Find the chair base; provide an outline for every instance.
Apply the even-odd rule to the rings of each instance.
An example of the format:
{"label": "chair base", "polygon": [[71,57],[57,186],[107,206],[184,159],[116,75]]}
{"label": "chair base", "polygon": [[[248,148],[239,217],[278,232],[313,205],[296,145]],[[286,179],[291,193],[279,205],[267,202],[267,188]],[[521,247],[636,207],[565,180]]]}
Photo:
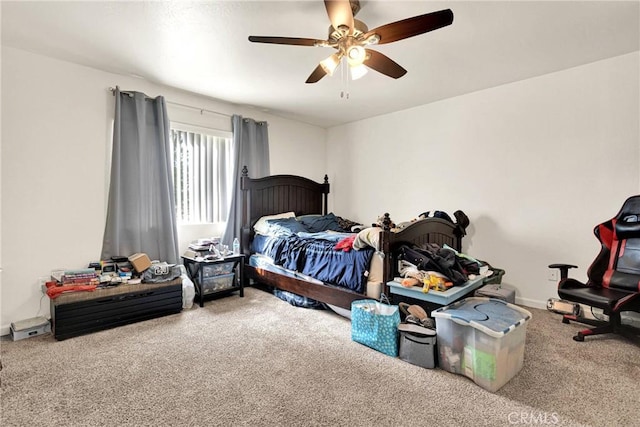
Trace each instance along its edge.
{"label": "chair base", "polygon": [[579,332],[573,337],[574,341],[583,342],[585,337],[595,335],[610,333],[616,334],[637,342],[640,338],[640,329],[630,325],[623,325],[621,322],[621,318],[620,313],[613,313],[609,315],[609,321],[603,321],[581,317],[576,315],[568,314],[563,315],[562,322],[567,324],[571,321],[577,322],[594,326],[594,328],[586,329]]}

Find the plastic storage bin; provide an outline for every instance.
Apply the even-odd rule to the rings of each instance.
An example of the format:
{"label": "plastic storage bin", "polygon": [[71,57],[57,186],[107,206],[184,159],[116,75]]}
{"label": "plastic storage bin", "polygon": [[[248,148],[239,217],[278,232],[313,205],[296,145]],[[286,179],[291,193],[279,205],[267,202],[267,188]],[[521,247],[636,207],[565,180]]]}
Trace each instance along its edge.
{"label": "plastic storage bin", "polygon": [[202,268],[202,277],[205,278],[213,277],[221,275],[226,275],[232,272],[234,266],[234,262],[230,262],[226,263],[219,263],[208,265],[204,264],[201,268]]}
{"label": "plastic storage bin", "polygon": [[515,302],[515,289],[501,284],[488,284],[476,290],[474,294],[475,297],[483,297],[499,299],[509,303],[514,304]]}
{"label": "plastic storage bin", "polygon": [[204,296],[213,292],[221,291],[227,289],[229,289],[235,286],[234,281],[234,273],[226,274],[209,277],[204,279],[202,283],[202,290]]}
{"label": "plastic storage bin", "polygon": [[450,305],[431,312],[436,321],[436,328],[438,344],[439,364],[441,368],[450,372],[467,376],[480,386],[489,391],[494,392],[498,390],[519,372],[523,366],[526,331],[526,324],[532,315],[526,310],[498,299],[482,298],[468,298]]}
{"label": "plastic storage bin", "polygon": [[491,276],[484,278],[484,283],[485,285],[490,284],[501,284],[502,282],[502,278],[505,274],[505,270],[504,269],[492,268],[493,272],[494,272]]}

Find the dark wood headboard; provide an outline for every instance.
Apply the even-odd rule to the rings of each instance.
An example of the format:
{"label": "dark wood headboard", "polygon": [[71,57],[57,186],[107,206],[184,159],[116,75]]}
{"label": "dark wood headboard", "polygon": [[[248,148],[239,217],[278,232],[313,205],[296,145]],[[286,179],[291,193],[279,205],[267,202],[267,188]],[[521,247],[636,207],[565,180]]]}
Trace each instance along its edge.
{"label": "dark wood headboard", "polygon": [[241,242],[242,248],[246,251],[253,230],[252,227],[261,216],[278,214],[293,211],[296,215],[321,214],[326,215],[328,211],[328,196],[330,188],[326,174],[323,183],[319,183],[307,178],[293,175],[275,175],[254,179],[249,177],[247,167],[243,166],[241,179],[242,201],[242,227],[241,234],[243,238]]}

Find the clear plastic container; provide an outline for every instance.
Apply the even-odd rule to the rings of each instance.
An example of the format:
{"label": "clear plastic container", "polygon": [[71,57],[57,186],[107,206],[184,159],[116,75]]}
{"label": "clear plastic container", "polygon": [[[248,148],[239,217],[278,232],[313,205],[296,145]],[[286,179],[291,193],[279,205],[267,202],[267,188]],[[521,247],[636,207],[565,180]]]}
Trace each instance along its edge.
{"label": "clear plastic container", "polygon": [[469,377],[478,385],[491,392],[497,391],[518,373],[523,366],[526,331],[526,324],[531,318],[531,313],[517,306],[500,300],[488,298],[469,298],[431,312],[436,320],[436,328],[440,368],[451,372]]}
{"label": "clear plastic container", "polygon": [[205,264],[201,266],[202,272],[202,278],[208,278],[216,276],[225,275],[232,273],[234,264],[233,262],[228,262],[226,263],[222,263],[208,264],[210,265]]}
{"label": "clear plastic container", "polygon": [[203,295],[206,295],[210,293],[230,289],[235,286],[234,279],[234,274],[232,273],[230,274],[220,275],[204,279],[202,283],[202,287]]}

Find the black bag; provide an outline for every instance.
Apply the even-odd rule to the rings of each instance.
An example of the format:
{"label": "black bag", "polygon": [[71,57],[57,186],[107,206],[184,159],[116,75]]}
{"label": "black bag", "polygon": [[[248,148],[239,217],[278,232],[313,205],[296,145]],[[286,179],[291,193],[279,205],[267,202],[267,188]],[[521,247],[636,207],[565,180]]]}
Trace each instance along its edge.
{"label": "black bag", "polygon": [[401,246],[399,250],[399,257],[416,266],[419,270],[426,271],[436,271],[446,276],[455,285],[462,285],[468,281],[467,275],[454,251],[439,246],[435,244],[427,244],[423,247],[412,247],[405,245]]}

